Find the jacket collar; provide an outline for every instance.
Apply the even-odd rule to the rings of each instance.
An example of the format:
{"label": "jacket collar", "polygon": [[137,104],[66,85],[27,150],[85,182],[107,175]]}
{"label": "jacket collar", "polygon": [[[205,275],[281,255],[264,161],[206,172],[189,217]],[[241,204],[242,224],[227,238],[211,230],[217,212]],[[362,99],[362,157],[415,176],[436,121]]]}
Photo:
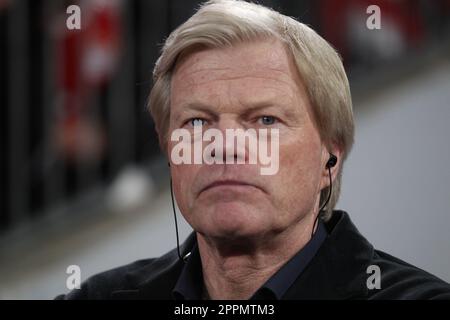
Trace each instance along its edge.
{"label": "jacket collar", "polygon": [[[111,298],[124,300],[129,299],[138,300],[142,299],[151,300],[169,300],[173,299],[172,295],[172,291],[185,264],[180,260],[176,249],[173,249],[164,255],[154,260],[147,265],[135,271],[132,271],[126,274],[126,280],[130,283],[132,287],[136,287],[136,289],[130,290],[116,290],[111,293]],[[193,231],[179,248],[183,257],[191,251],[196,242],[196,235]]]}
{"label": "jacket collar", "polygon": [[[339,210],[334,210],[331,220],[325,223],[328,236],[315,256],[303,272],[296,280],[283,297],[283,299],[337,299],[360,298],[365,297],[368,292],[366,285],[366,270],[373,255],[373,247],[359,232],[351,221],[347,213]],[[126,275],[127,279],[136,289],[132,290],[119,290],[111,292],[111,299],[152,299],[156,300],[167,299],[172,299],[172,291],[184,265],[179,259],[175,249],[138,270],[130,272]],[[180,248],[183,256],[191,251],[196,242],[196,236],[193,232]]]}
{"label": "jacket collar", "polygon": [[368,289],[366,285],[367,275],[366,271],[372,259],[374,250],[372,245],[361,235],[350,219],[347,213],[343,211],[337,210],[333,212],[331,220],[325,223],[329,235],[316,255],[302,274],[297,279],[282,299],[300,299],[304,300],[327,299],[356,299],[365,297],[368,293]]}

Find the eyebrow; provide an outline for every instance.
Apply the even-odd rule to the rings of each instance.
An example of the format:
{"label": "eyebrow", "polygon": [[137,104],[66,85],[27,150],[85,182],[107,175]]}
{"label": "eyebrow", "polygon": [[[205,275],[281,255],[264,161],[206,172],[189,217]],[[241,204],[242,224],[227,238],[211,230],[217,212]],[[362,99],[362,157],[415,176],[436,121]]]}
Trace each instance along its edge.
{"label": "eyebrow", "polygon": [[294,111],[289,108],[287,108],[285,104],[280,102],[281,101],[264,101],[255,103],[251,106],[250,106],[245,110],[244,115],[247,116],[260,110],[274,108],[283,113],[286,117],[290,118],[295,117],[299,113]]}
{"label": "eyebrow", "polygon": [[194,110],[203,112],[214,118],[217,118],[217,115],[212,111],[211,110],[211,106],[204,104],[200,102],[189,102],[191,103],[184,104],[182,105],[181,110],[181,111],[176,114],[175,117],[175,121],[178,121],[182,116],[182,114],[184,114],[191,110]]}

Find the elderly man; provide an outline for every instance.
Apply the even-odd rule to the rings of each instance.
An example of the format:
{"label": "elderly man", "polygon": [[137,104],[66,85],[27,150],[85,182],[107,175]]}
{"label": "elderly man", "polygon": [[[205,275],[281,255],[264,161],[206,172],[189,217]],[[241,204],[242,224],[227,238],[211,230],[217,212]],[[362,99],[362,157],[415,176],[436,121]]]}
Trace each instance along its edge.
{"label": "elderly man", "polygon": [[[83,284],[81,289],[59,297],[69,299],[110,299],[114,298],[161,299],[407,299],[450,298],[450,285],[413,266],[377,250],[359,233],[344,211],[333,210],[339,195],[342,167],[352,145],[354,130],[350,91],[347,78],[339,56],[327,42],[305,25],[265,7],[240,1],[208,1],[195,14],[168,37],[154,71],[155,83],[150,95],[149,106],[155,121],[162,149],[168,156],[175,198],[182,214],[195,231],[182,246],[159,258],[139,261],[92,277]],[[252,137],[260,142],[262,132],[268,133],[265,148],[277,163],[272,174],[261,174],[263,165],[260,157],[251,164],[249,160],[252,152],[248,145],[236,149],[229,139],[219,139],[220,133],[240,129],[243,133],[253,130],[247,141]],[[197,157],[197,162],[174,160],[181,143],[185,146],[200,142],[200,156],[198,148],[184,148],[181,157],[187,161]],[[222,141],[205,152],[206,141]],[[193,139],[180,142],[179,138],[183,132]],[[214,130],[215,138],[205,138],[207,130]]]}

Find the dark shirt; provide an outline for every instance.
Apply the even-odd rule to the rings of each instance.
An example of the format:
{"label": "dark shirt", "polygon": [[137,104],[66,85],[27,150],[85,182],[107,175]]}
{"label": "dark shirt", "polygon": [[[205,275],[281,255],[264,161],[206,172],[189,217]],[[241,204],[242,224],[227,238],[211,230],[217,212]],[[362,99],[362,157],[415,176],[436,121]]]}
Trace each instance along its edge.
{"label": "dark shirt", "polygon": [[[318,227],[311,240],[273,275],[261,288],[259,288],[251,298],[253,300],[280,299],[294,282],[300,275],[315,255],[326,238],[327,234],[326,230],[322,222],[319,222]],[[201,261],[198,246],[195,245],[184,267],[172,293],[174,298],[178,300],[198,300],[202,298],[203,282],[203,278]]]}

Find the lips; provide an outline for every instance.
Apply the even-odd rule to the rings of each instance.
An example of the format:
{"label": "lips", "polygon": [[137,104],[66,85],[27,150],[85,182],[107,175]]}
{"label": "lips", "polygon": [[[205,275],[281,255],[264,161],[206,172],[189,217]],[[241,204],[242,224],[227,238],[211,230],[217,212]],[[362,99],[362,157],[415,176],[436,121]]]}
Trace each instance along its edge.
{"label": "lips", "polygon": [[216,187],[227,186],[238,186],[236,187],[243,186],[249,186],[259,188],[253,184],[244,181],[236,180],[220,180],[218,181],[213,181],[215,182],[209,184],[200,191],[201,194],[202,192]]}

